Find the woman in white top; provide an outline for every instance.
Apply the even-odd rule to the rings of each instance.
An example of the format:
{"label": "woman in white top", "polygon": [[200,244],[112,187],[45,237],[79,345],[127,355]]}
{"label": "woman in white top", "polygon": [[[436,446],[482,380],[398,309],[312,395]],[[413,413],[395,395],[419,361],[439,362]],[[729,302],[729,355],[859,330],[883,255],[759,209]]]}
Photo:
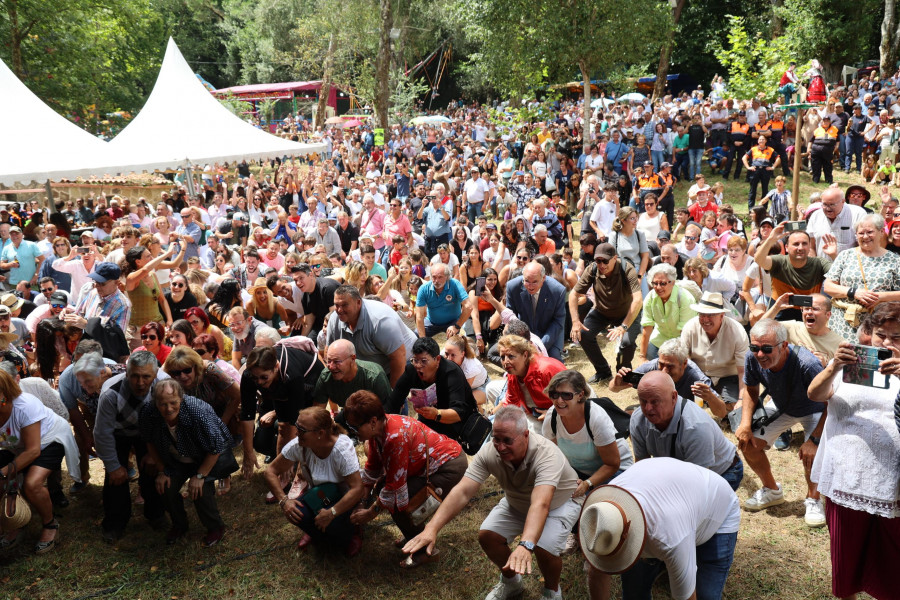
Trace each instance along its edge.
{"label": "woman in white top", "polygon": [[[748,243],[742,236],[733,236],[728,239],[726,256],[720,257],[713,268],[713,274],[733,282],[736,290],[742,290],[749,271],[754,262],[746,251]],[[748,323],[749,313],[747,306],[735,307],[741,315],[741,323]]]}
{"label": "woman in white top", "polygon": [[444,350],[444,358],[460,366],[471,388],[480,410],[485,405],[486,399],[485,387],[488,381],[488,375],[484,366],[476,357],[475,350],[469,342],[467,337],[462,335],[455,335],[446,340]]}
{"label": "woman in white top", "polygon": [[539,151],[537,155],[537,160],[534,161],[531,166],[531,172],[534,177],[535,182],[542,193],[546,193],[546,186],[545,188],[548,166],[547,168],[546,156],[543,151]]}
{"label": "woman in white top", "polygon": [[659,212],[657,195],[653,193],[647,193],[644,199],[645,212],[640,214],[636,227],[639,231],[643,232],[648,243],[655,242],[661,230],[669,231],[669,225],[665,214]]}
{"label": "woman in white top", "polygon": [[[349,557],[355,556],[361,549],[362,541],[355,526],[350,523],[350,514],[365,494],[359,463],[353,443],[341,427],[335,424],[329,412],[324,407],[311,407],[300,411],[295,424],[298,436],[286,444],[281,452],[267,468],[265,476],[268,485],[286,519],[305,532],[296,547],[304,551],[311,543],[340,549]],[[281,476],[294,468],[299,463],[308,487],[306,493],[313,491],[312,496],[323,506],[315,513],[303,498],[289,498],[282,489]]]}
{"label": "woman in white top", "polygon": [[877,372],[865,371],[857,366],[859,359],[853,345],[842,341],[833,359],[813,380],[808,390],[810,400],[828,403],[828,414],[821,441],[812,466],[811,480],[817,483],[820,494],[828,498],[825,511],[831,541],[832,589],[834,595],[841,598],[854,597],[861,590],[876,598],[896,597],[896,578],[893,570],[900,556],[896,540],[900,532],[900,435],[894,415],[896,399],[900,388],[900,301],[878,304],[868,318],[873,327],[870,345],[888,349],[891,358],[881,361]]}
{"label": "woman in white top", "polygon": [[[23,493],[35,512],[39,514],[43,527],[34,551],[40,555],[55,548],[59,525],[54,517],[52,503],[45,484],[50,474],[60,468],[64,456],[71,477],[77,481],[81,480],[78,450],[69,424],[30,394],[23,394],[20,387],[13,377],[0,369],[0,466],[0,482],[23,474],[24,480]],[[24,527],[0,534],[0,551],[10,550],[21,542],[24,534]]]}
{"label": "woman in white top", "polygon": [[[591,389],[580,372],[573,370],[565,370],[554,375],[547,387],[547,393],[553,404],[544,416],[542,427],[542,435],[557,444],[578,475],[579,481],[573,497],[578,498],[587,494],[595,486],[607,483],[633,464],[631,452],[625,439],[617,439],[616,430],[610,418],[602,407],[596,404],[590,405]],[[588,420],[586,413],[590,411]]]}

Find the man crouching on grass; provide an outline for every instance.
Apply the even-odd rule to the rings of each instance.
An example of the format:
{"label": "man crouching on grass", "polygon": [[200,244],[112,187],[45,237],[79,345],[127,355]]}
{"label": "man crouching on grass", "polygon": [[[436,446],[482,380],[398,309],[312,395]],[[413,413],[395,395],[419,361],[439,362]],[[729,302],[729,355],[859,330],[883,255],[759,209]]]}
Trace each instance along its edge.
{"label": "man crouching on grass", "polygon": [[[530,435],[525,414],[518,406],[504,406],[497,411],[493,426],[492,443],[483,447],[473,459],[463,478],[446,497],[425,530],[406,544],[402,550],[410,554],[422,548],[430,554],[440,530],[462,510],[491,474],[497,479],[505,495],[480,526],[479,543],[490,560],[500,568],[501,578],[487,596],[485,600],[501,600],[520,596],[525,588],[520,575],[532,572],[532,554],[536,558],[545,583],[542,598],[562,599],[559,585],[562,566],[560,555],[565,548],[568,535],[579,516],[580,506],[571,499],[578,482],[576,474],[559,448],[544,437]],[[516,548],[511,552],[508,544],[517,536],[521,536]]]}

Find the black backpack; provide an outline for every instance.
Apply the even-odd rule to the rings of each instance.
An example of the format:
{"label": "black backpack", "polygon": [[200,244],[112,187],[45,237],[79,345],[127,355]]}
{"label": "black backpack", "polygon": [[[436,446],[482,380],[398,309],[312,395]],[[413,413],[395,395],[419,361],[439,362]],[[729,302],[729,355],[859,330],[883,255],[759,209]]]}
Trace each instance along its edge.
{"label": "black backpack", "polygon": [[[585,423],[589,437],[593,442],[594,436],[590,426],[590,413],[592,404],[597,404],[601,409],[605,411],[612,421],[616,432],[615,439],[627,439],[630,434],[630,423],[631,415],[620,408],[610,399],[606,397],[599,398],[590,398],[585,407]],[[551,429],[555,438],[557,432],[557,413],[555,409],[551,417]]]}

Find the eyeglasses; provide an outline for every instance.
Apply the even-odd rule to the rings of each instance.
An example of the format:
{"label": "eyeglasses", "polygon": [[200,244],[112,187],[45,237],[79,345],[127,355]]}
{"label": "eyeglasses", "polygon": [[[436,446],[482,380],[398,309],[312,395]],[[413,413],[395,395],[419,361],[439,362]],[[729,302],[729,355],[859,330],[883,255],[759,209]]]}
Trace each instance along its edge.
{"label": "eyeglasses", "polygon": [[668,281],[662,282],[653,281],[652,283],[651,281],[651,285],[655,287],[664,287],[668,286],[668,285],[673,282]]}
{"label": "eyeglasses", "polygon": [[310,430],[303,427],[300,424],[296,423],[294,425],[297,430],[298,434],[298,435],[302,436],[304,434],[312,430]]}
{"label": "eyeglasses", "polygon": [[50,294],[54,292],[55,290],[55,288],[43,288],[39,291],[44,294]]}
{"label": "eyeglasses", "polygon": [[595,258],[595,263],[596,263],[600,265],[605,265],[609,264],[612,259],[610,257],[609,259],[603,258]]}
{"label": "eyeglasses", "polygon": [[181,288],[185,287],[185,284],[181,283],[172,283],[170,284],[172,288]]}
{"label": "eyeglasses", "polygon": [[154,335],[144,334],[142,334],[141,337],[142,340],[149,340],[154,341],[158,339],[158,337]]}
{"label": "eyeglasses", "polygon": [[429,356],[424,358],[412,358],[409,362],[414,366],[423,366],[428,364],[433,358]]}
{"label": "eyeglasses", "polygon": [[548,393],[548,397],[552,400],[556,400],[560,399],[567,402],[572,400],[575,396],[575,392],[570,392],[552,391]]}
{"label": "eyeglasses", "polygon": [[749,350],[755,354],[761,351],[765,354],[771,354],[776,347],[771,345],[763,345],[761,346],[753,344],[749,344]]}
{"label": "eyeglasses", "polygon": [[193,367],[189,367],[184,369],[172,371],[170,374],[170,377],[175,377],[184,376],[193,373]]}
{"label": "eyeglasses", "polygon": [[61,309],[65,308],[65,304],[57,303],[51,303],[51,308],[57,309]]}
{"label": "eyeglasses", "polygon": [[500,437],[492,435],[492,443],[495,445],[501,445],[508,446],[512,445],[519,436],[513,437]]}
{"label": "eyeglasses", "polygon": [[339,359],[326,359],[325,362],[326,365],[338,365],[346,361],[349,357],[345,357],[347,358]]}
{"label": "eyeglasses", "polygon": [[63,243],[58,243],[54,244],[54,247],[68,247],[67,244]]}
{"label": "eyeglasses", "polygon": [[685,236],[685,240],[695,241],[698,239],[697,236]]}

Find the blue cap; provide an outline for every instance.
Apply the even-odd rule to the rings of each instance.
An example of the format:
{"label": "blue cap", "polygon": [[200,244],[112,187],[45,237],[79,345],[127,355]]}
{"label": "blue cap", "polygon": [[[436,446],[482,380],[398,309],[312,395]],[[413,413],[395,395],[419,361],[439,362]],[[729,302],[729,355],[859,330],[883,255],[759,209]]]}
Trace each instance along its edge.
{"label": "blue cap", "polygon": [[109,262],[101,262],[96,264],[93,272],[88,275],[88,277],[99,283],[105,283],[111,280],[118,280],[121,276],[121,269],[113,263]]}

